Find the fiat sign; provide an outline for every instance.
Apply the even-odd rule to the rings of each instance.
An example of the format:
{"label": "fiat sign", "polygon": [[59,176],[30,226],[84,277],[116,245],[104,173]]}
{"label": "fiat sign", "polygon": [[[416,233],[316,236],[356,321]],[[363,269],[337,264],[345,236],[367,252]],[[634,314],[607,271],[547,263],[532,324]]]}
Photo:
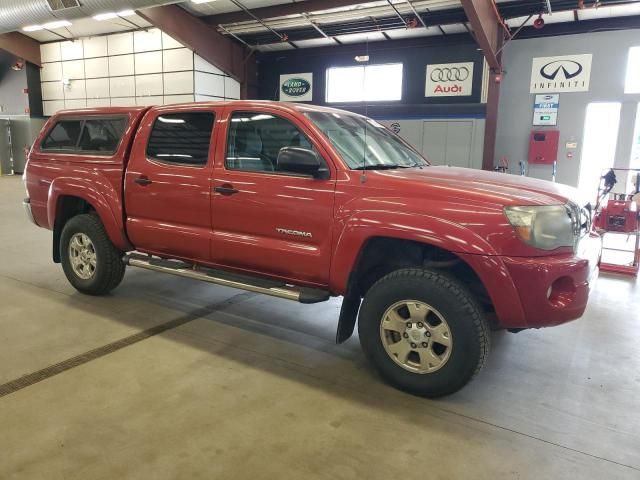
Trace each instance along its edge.
{"label": "fiat sign", "polygon": [[426,76],[425,97],[458,96],[468,96],[472,94],[473,78],[473,62],[441,64],[426,65]]}
{"label": "fiat sign", "polygon": [[530,88],[530,93],[584,92],[589,90],[592,56],[591,54],[582,54],[580,55],[568,55],[552,57],[541,57],[533,58]]}

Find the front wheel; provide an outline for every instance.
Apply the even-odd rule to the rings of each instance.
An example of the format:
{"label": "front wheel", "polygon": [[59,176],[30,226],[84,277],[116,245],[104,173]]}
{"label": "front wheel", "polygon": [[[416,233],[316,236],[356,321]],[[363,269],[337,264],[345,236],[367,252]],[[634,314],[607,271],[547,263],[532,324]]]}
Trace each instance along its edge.
{"label": "front wheel", "polygon": [[70,283],[80,292],[92,295],[103,295],[117,287],[122,280],[125,272],[125,265],[122,261],[122,253],[113,246],[99,218],[93,214],[83,214],[71,218],[65,225],[61,233],[60,252],[61,263],[65,274]]}
{"label": "front wheel", "polygon": [[441,273],[422,269],[404,269],[393,272],[376,282],[365,295],[359,315],[358,326],[361,345],[366,355],[385,379],[402,390],[425,397],[437,397],[454,393],[470,381],[481,369],[487,356],[489,348],[489,328],[476,302],[463,286]]}

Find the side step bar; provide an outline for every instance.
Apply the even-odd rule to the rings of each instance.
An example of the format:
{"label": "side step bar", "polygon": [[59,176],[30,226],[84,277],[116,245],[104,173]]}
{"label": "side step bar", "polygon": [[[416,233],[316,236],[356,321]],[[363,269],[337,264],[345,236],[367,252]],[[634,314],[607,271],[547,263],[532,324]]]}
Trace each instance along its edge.
{"label": "side step bar", "polygon": [[135,254],[130,254],[123,257],[124,263],[128,265],[188,278],[199,280],[215,284],[273,296],[307,304],[323,302],[329,299],[331,294],[327,291],[313,288],[291,286],[281,282],[265,279],[192,265],[183,262],[171,260],[166,260],[145,255]]}

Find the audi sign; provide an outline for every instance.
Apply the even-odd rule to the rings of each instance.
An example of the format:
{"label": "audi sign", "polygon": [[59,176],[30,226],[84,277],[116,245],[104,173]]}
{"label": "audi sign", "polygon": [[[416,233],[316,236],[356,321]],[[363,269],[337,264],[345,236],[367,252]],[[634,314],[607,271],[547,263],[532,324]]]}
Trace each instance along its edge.
{"label": "audi sign", "polygon": [[426,70],[426,76],[425,97],[456,96],[468,96],[472,94],[473,78],[473,62],[466,62],[464,63],[439,64],[427,65]]}

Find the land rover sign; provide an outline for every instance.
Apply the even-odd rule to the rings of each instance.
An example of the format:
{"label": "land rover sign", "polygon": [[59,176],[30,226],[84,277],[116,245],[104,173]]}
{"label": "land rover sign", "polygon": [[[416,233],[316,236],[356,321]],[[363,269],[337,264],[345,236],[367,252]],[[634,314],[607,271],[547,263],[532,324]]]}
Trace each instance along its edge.
{"label": "land rover sign", "polygon": [[312,100],[312,73],[302,73],[300,74],[289,74],[280,76],[280,88],[279,101],[293,101],[297,102],[310,101]]}

